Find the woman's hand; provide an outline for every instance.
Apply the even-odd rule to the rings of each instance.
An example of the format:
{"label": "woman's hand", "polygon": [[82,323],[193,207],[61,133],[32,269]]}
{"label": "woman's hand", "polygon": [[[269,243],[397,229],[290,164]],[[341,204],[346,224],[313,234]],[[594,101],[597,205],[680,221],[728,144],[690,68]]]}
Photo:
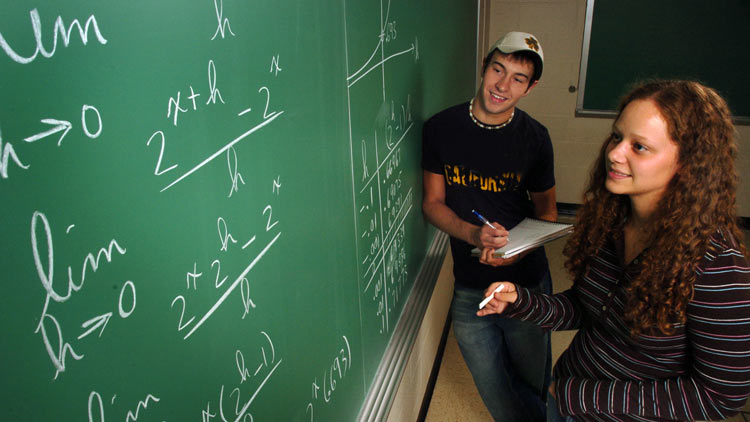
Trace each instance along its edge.
{"label": "woman's hand", "polygon": [[[494,282],[485,290],[485,298],[493,295],[493,299],[488,302],[485,307],[478,311],[476,316],[483,316],[493,314],[499,314],[503,312],[509,303],[514,303],[518,297],[515,284],[508,282]],[[498,292],[494,292],[500,285],[503,288]]]}

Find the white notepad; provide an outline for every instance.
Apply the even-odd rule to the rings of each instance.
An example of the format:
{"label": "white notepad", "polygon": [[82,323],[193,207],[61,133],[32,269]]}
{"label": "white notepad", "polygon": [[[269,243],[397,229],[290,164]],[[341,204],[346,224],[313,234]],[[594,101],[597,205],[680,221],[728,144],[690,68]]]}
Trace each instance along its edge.
{"label": "white notepad", "polygon": [[[511,257],[529,249],[536,247],[569,234],[573,229],[574,225],[547,221],[530,218],[526,218],[508,232],[509,242],[501,248],[496,249],[493,255],[496,257],[507,258]],[[473,256],[480,256],[482,251],[478,248],[474,248],[471,252]]]}

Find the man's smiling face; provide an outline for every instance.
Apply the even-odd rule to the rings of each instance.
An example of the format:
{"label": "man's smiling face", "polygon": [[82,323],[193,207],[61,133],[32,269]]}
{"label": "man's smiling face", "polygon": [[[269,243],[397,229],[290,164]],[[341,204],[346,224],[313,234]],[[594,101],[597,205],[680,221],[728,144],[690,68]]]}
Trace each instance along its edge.
{"label": "man's smiling face", "polygon": [[529,82],[534,72],[534,66],[532,62],[519,60],[512,56],[495,50],[484,72],[482,83],[473,107],[473,114],[477,119],[486,124],[495,125],[503,123],[508,120],[519,100],[527,95],[536,84],[536,80],[530,87]]}

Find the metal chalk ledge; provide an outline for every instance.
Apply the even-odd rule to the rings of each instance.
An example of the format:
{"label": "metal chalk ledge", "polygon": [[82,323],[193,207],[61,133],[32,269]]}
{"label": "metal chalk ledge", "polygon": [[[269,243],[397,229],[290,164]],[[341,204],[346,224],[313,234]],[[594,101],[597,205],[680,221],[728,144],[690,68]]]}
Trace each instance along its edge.
{"label": "metal chalk ledge", "polygon": [[384,421],[387,416],[420,327],[430,300],[446,253],[448,249],[449,236],[441,231],[437,231],[416,278],[412,290],[382,359],[356,421],[365,422]]}

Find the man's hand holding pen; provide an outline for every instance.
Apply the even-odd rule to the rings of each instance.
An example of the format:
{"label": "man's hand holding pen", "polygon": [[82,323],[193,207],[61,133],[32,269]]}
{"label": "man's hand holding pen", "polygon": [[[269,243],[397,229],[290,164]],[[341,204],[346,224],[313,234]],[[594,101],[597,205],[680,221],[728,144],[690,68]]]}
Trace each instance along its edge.
{"label": "man's hand holding pen", "polygon": [[508,241],[508,231],[503,226],[496,222],[491,222],[478,212],[472,209],[472,213],[484,224],[475,232],[474,245],[481,249],[491,248],[496,249],[505,246]]}
{"label": "man's hand holding pen", "polygon": [[496,222],[491,225],[485,224],[479,228],[478,233],[479,242],[475,245],[481,249],[491,248],[494,249],[500,248],[506,245],[508,241],[508,231],[503,226]]}
{"label": "man's hand holding pen", "polygon": [[498,267],[496,266],[512,265],[520,259],[520,255],[516,255],[507,259],[494,256],[494,250],[505,246],[508,242],[508,232],[503,226],[496,222],[490,222],[483,216],[475,210],[471,212],[484,224],[476,231],[475,242],[475,246],[483,250],[479,260],[482,264]]}

